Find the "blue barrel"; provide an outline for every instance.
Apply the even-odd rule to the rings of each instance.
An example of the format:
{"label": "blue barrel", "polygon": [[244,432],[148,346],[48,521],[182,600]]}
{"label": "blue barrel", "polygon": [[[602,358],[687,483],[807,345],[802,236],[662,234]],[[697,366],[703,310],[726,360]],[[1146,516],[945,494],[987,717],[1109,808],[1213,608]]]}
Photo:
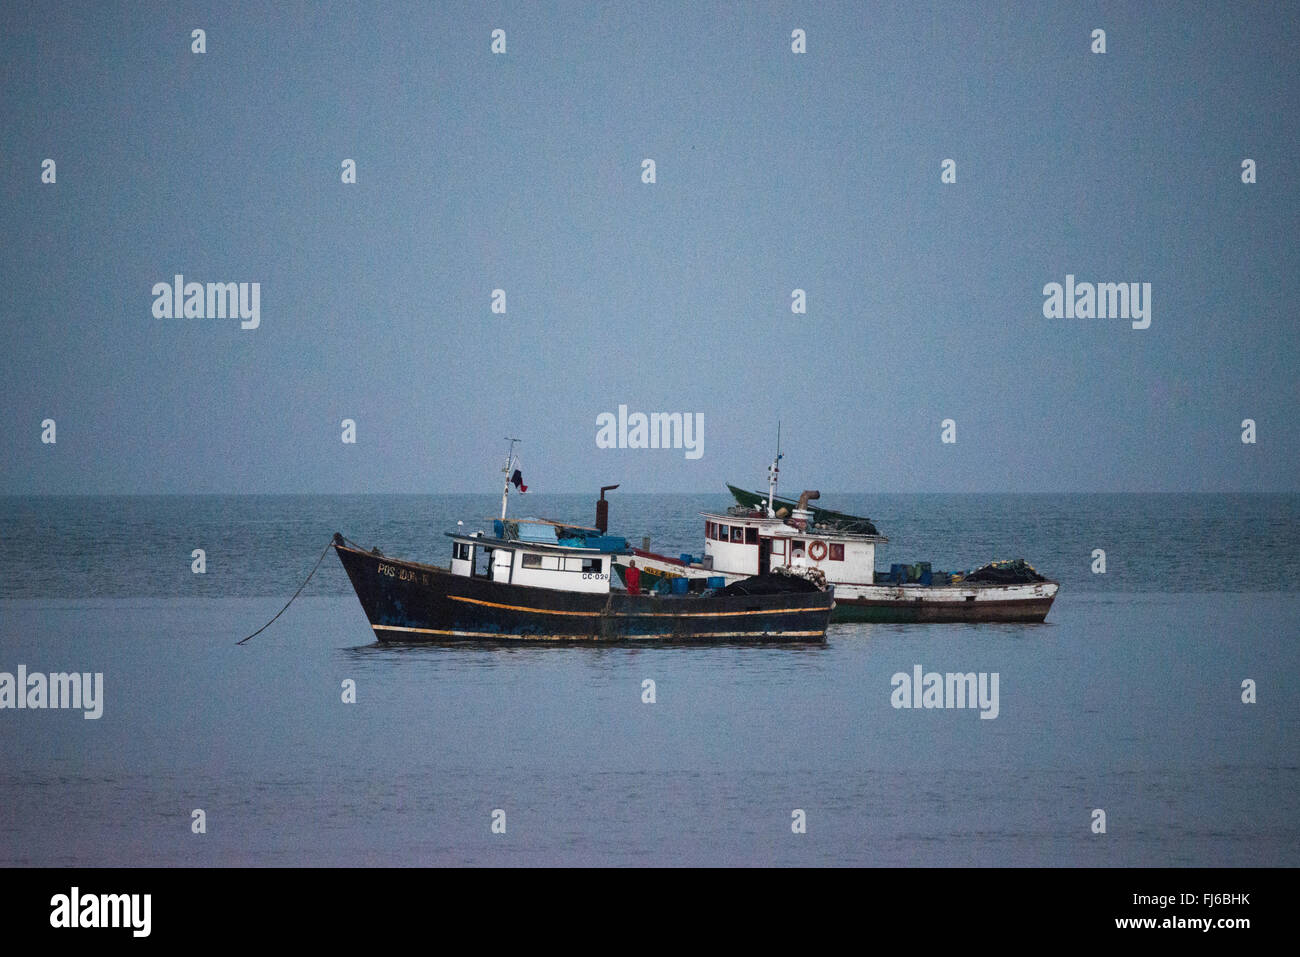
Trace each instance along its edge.
{"label": "blue barrel", "polygon": [[684,577],[678,577],[671,580],[672,593],[682,595],[687,594],[689,590],[689,580]]}
{"label": "blue barrel", "polygon": [[714,589],[721,589],[725,587],[725,578],[721,576],[711,576],[707,578],[707,587]]}
{"label": "blue barrel", "polygon": [[680,553],[679,558],[683,564],[690,565],[693,561],[692,555],[688,553]]}

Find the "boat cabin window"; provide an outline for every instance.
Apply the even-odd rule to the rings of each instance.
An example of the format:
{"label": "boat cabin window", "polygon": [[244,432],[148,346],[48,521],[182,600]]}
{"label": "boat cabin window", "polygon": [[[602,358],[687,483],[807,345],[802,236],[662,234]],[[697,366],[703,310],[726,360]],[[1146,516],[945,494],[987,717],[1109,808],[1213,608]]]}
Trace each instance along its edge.
{"label": "boat cabin window", "polygon": [[460,560],[469,560],[470,556],[470,547],[467,543],[453,542],[453,558]]}
{"label": "boat cabin window", "polygon": [[841,543],[831,543],[829,546],[829,559],[833,561],[844,561],[844,545]]}
{"label": "boat cabin window", "polygon": [[603,573],[603,562],[601,558],[587,559],[582,559],[582,571],[585,573]]}
{"label": "boat cabin window", "polygon": [[744,539],[744,528],[739,526],[733,526],[731,529],[731,534],[730,541],[733,543],[743,543]]}
{"label": "boat cabin window", "polygon": [[758,543],[758,528],[748,527],[745,530],[745,543],[753,545]]}
{"label": "boat cabin window", "polygon": [[714,524],[711,520],[706,522],[706,539],[712,539],[715,537]]}
{"label": "boat cabin window", "polygon": [[522,567],[527,568],[540,568],[542,564],[540,555],[525,553],[522,557]]}
{"label": "boat cabin window", "polygon": [[716,540],[727,541],[729,536],[729,528],[727,525],[719,523],[715,523]]}
{"label": "boat cabin window", "polygon": [[806,542],[799,540],[791,540],[791,555],[795,552],[801,552],[806,553]]}

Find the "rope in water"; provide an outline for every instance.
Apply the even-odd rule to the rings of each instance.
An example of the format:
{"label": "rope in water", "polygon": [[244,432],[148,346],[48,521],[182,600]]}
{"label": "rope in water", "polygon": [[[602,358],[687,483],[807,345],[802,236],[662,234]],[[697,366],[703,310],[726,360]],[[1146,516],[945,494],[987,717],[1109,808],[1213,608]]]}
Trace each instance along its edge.
{"label": "rope in water", "polygon": [[305,587],[321,564],[326,554],[335,543],[336,538],[332,537],[325,547],[312,570],[302,584],[281,610],[269,621],[256,631],[242,639],[235,644],[241,645],[262,632],[284,613]]}

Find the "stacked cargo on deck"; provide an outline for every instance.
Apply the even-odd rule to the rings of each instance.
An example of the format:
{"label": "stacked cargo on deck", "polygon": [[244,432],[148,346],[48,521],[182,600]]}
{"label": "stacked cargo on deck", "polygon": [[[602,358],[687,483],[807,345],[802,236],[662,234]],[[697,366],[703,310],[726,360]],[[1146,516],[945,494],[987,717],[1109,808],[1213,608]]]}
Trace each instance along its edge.
{"label": "stacked cargo on deck", "polygon": [[961,581],[966,577],[964,572],[931,571],[931,562],[921,562],[916,564],[894,563],[887,574],[877,573],[876,579],[877,583],[897,585],[907,584],[934,585],[946,585]]}

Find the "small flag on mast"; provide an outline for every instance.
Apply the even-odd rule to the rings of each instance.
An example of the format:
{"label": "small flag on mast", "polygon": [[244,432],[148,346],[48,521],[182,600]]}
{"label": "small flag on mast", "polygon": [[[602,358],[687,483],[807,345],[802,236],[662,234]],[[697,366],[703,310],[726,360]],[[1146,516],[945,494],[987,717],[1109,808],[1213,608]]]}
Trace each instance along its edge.
{"label": "small flag on mast", "polygon": [[521,472],[519,468],[515,468],[510,478],[510,482],[515,486],[520,493],[523,493],[527,491],[527,485],[523,484]]}

